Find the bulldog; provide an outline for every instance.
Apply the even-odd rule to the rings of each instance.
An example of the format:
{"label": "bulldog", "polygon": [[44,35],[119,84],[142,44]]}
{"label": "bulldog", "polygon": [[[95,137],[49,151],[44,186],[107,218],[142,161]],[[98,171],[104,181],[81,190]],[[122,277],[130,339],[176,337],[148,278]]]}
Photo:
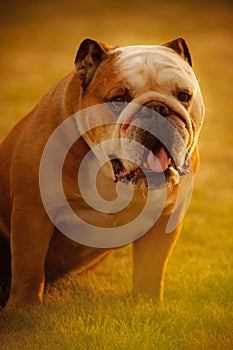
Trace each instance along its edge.
{"label": "bulldog", "polygon": [[[196,173],[199,161],[197,142],[203,119],[204,107],[201,92],[192,67],[190,53],[184,40],[180,38],[162,45],[114,47],[89,39],[84,40],[79,47],[75,61],[75,69],[51,88],[31,112],[17,124],[0,145],[0,230],[1,270],[2,280],[10,273],[11,283],[8,307],[42,303],[45,279],[57,277],[70,272],[80,273],[95,266],[105,258],[112,249],[133,242],[133,295],[143,295],[162,301],[165,269],[168,259],[181,230],[183,214],[190,193],[180,187],[183,180]],[[69,211],[56,195],[61,189]],[[51,139],[59,129],[59,143],[51,144]],[[80,219],[71,235],[74,215]],[[129,188],[132,193],[128,204],[124,204]],[[176,212],[175,224],[167,226]],[[66,147],[65,154],[60,147]],[[82,176],[77,178],[79,171]],[[163,197],[161,206],[161,192]],[[57,171],[60,165],[62,170]]]}

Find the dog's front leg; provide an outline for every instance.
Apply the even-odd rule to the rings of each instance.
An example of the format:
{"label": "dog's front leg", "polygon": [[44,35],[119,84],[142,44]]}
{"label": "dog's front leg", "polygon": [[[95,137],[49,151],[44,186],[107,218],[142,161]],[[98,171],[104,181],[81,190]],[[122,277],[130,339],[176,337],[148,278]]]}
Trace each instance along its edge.
{"label": "dog's front leg", "polygon": [[10,239],[11,247],[12,263],[11,267],[12,271],[12,276],[10,296],[7,306],[15,306],[35,304],[41,302],[44,288],[44,264],[49,245],[53,232],[53,227],[42,207],[37,206],[35,203],[30,203],[30,206],[25,206],[25,203],[15,199],[13,206],[11,222],[11,235]]}
{"label": "dog's front leg", "polygon": [[163,289],[164,275],[167,261],[181,229],[181,224],[171,233],[166,233],[165,230],[169,217],[170,216],[162,216],[151,230],[139,239],[133,243],[133,259],[134,263],[133,282],[133,289],[134,295],[146,295],[156,301],[162,301],[163,297]]}

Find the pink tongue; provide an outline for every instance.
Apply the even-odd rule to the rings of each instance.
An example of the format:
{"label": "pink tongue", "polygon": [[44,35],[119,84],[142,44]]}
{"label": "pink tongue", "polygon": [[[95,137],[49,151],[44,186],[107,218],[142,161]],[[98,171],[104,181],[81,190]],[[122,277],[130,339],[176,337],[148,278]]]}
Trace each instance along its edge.
{"label": "pink tongue", "polygon": [[147,158],[147,162],[151,170],[155,172],[161,172],[165,171],[168,167],[168,157],[164,147],[161,147],[159,151],[155,156],[152,151],[150,151]]}

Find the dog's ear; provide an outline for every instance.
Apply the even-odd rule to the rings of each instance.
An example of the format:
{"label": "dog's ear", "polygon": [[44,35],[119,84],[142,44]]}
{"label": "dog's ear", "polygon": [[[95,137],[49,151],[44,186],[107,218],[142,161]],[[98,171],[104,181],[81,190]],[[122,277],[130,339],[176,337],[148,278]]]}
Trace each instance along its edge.
{"label": "dog's ear", "polygon": [[190,66],[192,66],[192,62],[190,53],[187,45],[184,39],[182,38],[178,38],[178,39],[168,42],[167,42],[162,45],[172,49],[173,50],[181,56],[182,56],[182,58],[188,62]]}
{"label": "dog's ear", "polygon": [[91,39],[85,39],[81,44],[78,50],[75,60],[75,68],[81,80],[84,92],[91,81],[100,63],[108,57],[108,47],[104,44]]}

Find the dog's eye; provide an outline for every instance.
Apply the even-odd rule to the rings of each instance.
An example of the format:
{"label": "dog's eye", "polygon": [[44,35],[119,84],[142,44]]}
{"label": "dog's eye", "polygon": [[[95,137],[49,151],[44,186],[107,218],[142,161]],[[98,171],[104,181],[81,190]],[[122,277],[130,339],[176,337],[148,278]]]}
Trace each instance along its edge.
{"label": "dog's eye", "polygon": [[177,97],[180,102],[187,103],[191,100],[192,94],[189,92],[185,91],[182,91],[178,92],[178,93]]}
{"label": "dog's eye", "polygon": [[113,98],[110,103],[111,103],[111,109],[115,112],[120,112],[125,106],[127,102],[125,97],[123,96],[119,96],[114,98]]}

